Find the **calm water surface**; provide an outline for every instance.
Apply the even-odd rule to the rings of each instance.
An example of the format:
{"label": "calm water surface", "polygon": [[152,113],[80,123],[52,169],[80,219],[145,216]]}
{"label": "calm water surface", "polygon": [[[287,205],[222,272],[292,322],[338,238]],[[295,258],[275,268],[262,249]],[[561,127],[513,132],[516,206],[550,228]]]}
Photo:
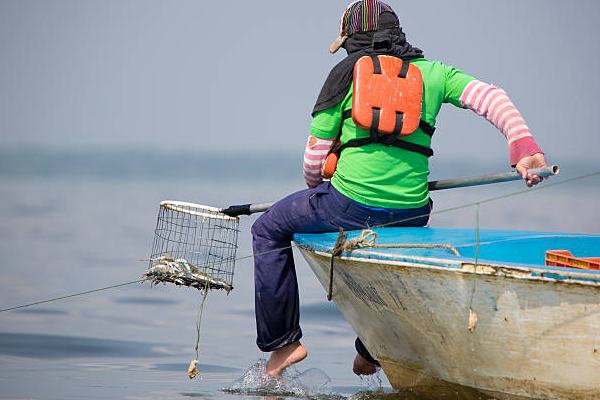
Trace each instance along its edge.
{"label": "calm water surface", "polygon": [[[200,344],[200,378],[190,381],[186,374],[187,365],[194,355],[195,317],[201,296],[195,290],[163,286],[151,288],[148,284],[137,284],[109,291],[0,314],[0,399],[85,399],[284,398],[276,395],[226,393],[250,366],[267,356],[256,349],[253,309],[252,260],[243,260],[236,265],[235,290],[229,295],[211,291],[206,305]],[[0,169],[0,255],[3,261],[0,277],[0,308],[137,279],[147,266],[141,259],[148,258],[159,201],[166,199],[177,199],[218,206],[256,201],[270,201],[303,187],[299,175],[279,171],[275,179],[249,174],[241,179],[190,173],[176,180],[139,174],[120,179],[112,174],[76,174],[8,171]],[[392,394],[385,376],[380,374],[382,392],[372,392],[381,385],[375,380],[363,381],[351,373],[354,334],[335,307],[326,301],[324,292],[298,253],[297,268],[302,300],[301,321],[310,357],[291,373],[300,382],[325,398],[418,398],[410,393]],[[600,212],[595,202],[598,197],[600,179],[594,178],[585,184],[580,183],[533,193],[481,206],[482,228],[548,230],[598,233]],[[436,193],[435,197],[437,210],[521,189],[521,184],[505,184],[493,187]],[[434,218],[434,226],[467,227],[474,225],[474,210],[470,209],[442,214]],[[251,254],[249,228],[255,216],[242,219],[239,257]],[[444,398],[476,398],[467,393],[440,394]]]}

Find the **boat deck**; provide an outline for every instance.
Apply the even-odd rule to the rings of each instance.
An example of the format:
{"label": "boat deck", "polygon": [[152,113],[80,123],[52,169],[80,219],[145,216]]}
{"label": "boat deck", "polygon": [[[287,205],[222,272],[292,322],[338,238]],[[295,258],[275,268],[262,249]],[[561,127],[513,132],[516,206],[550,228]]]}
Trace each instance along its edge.
{"label": "boat deck", "polygon": [[[381,228],[372,230],[377,234],[376,246],[399,245],[450,245],[461,255],[457,255],[449,248],[406,248],[366,247],[342,254],[346,258],[364,258],[388,261],[407,261],[450,268],[460,268],[463,263],[475,263],[476,251],[479,264],[528,267],[550,273],[558,273],[558,277],[570,273],[584,272],[594,280],[600,281],[600,270],[585,270],[561,267],[545,266],[545,255],[547,250],[569,250],[577,257],[600,257],[600,235],[546,232],[522,231],[479,230],[479,243],[474,229],[426,228]],[[331,253],[339,233],[321,233],[319,234],[295,234],[294,240],[298,246],[308,250],[327,253]],[[357,238],[362,231],[349,231],[348,239]]]}

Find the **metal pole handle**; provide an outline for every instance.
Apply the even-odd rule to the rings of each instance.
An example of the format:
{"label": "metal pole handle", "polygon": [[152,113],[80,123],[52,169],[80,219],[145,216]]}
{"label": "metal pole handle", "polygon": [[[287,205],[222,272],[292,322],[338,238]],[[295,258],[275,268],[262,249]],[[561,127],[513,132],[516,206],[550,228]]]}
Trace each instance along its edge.
{"label": "metal pole handle", "polygon": [[225,214],[233,217],[243,215],[250,215],[255,213],[264,212],[271,208],[275,202],[271,202],[269,203],[261,203],[238,205],[230,206],[227,208],[220,210]]}
{"label": "metal pole handle", "polygon": [[[523,179],[521,175],[517,170],[512,172],[504,173],[468,178],[433,181],[429,182],[429,190],[431,191],[467,187],[514,181]],[[533,169],[528,170],[527,172],[532,175],[536,175],[545,178],[558,175],[560,171],[559,165],[552,165],[552,166]]]}
{"label": "metal pole handle", "polygon": [[[521,173],[514,171],[512,172],[504,173],[468,178],[431,181],[428,183],[430,191],[476,186],[498,183],[513,181],[522,179]],[[220,211],[225,214],[231,216],[250,215],[255,213],[264,212],[271,208],[275,202],[265,203],[248,204],[231,206]],[[552,165],[552,166],[533,169],[526,171],[532,175],[536,175],[545,178],[558,175],[560,171],[559,165]]]}

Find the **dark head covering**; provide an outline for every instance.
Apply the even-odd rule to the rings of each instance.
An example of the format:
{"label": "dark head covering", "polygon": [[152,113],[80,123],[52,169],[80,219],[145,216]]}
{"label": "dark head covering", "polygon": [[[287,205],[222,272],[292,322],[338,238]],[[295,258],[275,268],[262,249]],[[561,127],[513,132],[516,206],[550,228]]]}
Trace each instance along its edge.
{"label": "dark head covering", "polygon": [[384,12],[389,12],[393,13],[393,9],[387,4],[379,0],[358,0],[351,3],[346,9],[342,15],[340,23],[340,33],[338,37],[330,46],[330,52],[335,53],[342,45],[347,38],[355,33],[364,32],[377,31],[379,27],[379,15]]}
{"label": "dark head covering", "polygon": [[[312,112],[312,116],[318,112],[329,108],[341,102],[346,95],[352,81],[354,65],[362,56],[374,54],[395,56],[405,60],[410,60],[423,57],[423,52],[408,43],[399,23],[399,19],[389,6],[381,7],[382,12],[377,17],[377,24],[372,24],[375,30],[363,32],[359,29],[342,41],[342,47],[347,51],[348,56],[335,66],[330,73],[322,88]],[[344,19],[348,18],[348,10],[359,3],[370,4],[374,2],[381,3],[376,0],[363,0],[351,4],[342,17],[342,35],[344,31]],[[352,15],[358,19],[363,18],[358,11]],[[350,19],[346,26],[357,26]]]}

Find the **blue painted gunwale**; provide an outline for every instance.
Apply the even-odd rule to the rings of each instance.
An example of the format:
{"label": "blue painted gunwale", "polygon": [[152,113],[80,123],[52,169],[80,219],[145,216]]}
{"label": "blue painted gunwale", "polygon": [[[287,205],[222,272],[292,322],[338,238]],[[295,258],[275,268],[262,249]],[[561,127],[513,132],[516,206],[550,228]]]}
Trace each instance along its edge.
{"label": "blue painted gunwale", "polygon": [[[600,283],[600,271],[545,266],[545,250],[569,250],[577,257],[600,257],[600,235],[566,233],[502,230],[479,230],[479,263],[486,264],[525,267],[541,270],[545,277],[563,280],[570,273],[580,273],[584,272],[593,279],[580,278],[576,280],[591,280]],[[431,249],[363,248],[351,253],[343,253],[344,257],[416,263],[414,257],[426,258],[436,260],[421,261],[422,264],[454,269],[459,268],[461,262],[474,263],[476,244],[476,229],[428,228],[379,228],[374,230],[377,235],[376,244],[448,244],[455,247],[462,256],[457,256],[447,249],[439,248]],[[295,234],[294,241],[297,245],[307,250],[331,253],[339,233],[320,233],[318,234]],[[348,239],[360,236],[361,231],[348,231]],[[370,253],[365,254],[364,249]]]}

